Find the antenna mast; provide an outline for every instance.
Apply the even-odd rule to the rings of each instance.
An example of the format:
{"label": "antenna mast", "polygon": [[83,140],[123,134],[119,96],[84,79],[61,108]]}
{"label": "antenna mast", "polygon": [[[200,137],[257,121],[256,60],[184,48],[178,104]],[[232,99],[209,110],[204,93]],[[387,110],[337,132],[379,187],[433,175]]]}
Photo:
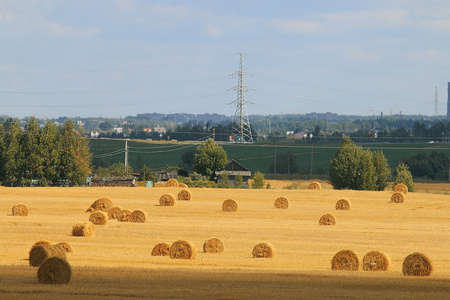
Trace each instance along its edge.
{"label": "antenna mast", "polygon": [[239,53],[240,55],[240,63],[239,70],[236,74],[238,75],[238,86],[234,87],[237,91],[237,100],[231,103],[236,103],[236,109],[235,114],[233,120],[232,135],[234,142],[239,143],[253,143],[252,135],[246,105],[245,93],[247,89],[244,82],[244,77],[245,73],[244,70],[243,57],[243,53]]}
{"label": "antenna mast", "polygon": [[438,102],[437,89],[437,85],[435,88],[435,93],[434,108],[434,115],[437,116],[438,116]]}

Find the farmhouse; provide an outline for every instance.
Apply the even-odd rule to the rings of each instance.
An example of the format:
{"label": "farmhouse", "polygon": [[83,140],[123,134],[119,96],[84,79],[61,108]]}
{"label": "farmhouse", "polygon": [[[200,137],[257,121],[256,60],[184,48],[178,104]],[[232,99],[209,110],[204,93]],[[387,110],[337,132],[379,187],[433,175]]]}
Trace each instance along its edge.
{"label": "farmhouse", "polygon": [[220,182],[220,177],[223,173],[227,175],[229,180],[232,185],[235,183],[235,177],[239,175],[242,176],[243,181],[246,186],[248,182],[248,180],[251,176],[251,171],[250,171],[242,165],[241,165],[237,160],[233,159],[224,167],[224,170],[214,172],[218,179],[219,184]]}

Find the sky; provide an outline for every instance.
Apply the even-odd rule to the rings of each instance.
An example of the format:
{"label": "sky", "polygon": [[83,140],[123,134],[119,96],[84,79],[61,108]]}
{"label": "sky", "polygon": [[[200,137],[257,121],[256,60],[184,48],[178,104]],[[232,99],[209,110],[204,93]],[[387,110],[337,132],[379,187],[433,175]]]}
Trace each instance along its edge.
{"label": "sky", "polygon": [[342,115],[385,116],[392,114],[415,115],[447,115],[447,84],[450,80],[450,0],[438,0],[218,0],[0,0],[0,114],[19,118],[34,116],[39,118],[76,117],[97,117],[120,118],[145,113],[183,113],[190,114],[215,113],[233,116],[236,110],[238,75],[242,53],[247,114],[269,115],[319,113],[331,112]]}

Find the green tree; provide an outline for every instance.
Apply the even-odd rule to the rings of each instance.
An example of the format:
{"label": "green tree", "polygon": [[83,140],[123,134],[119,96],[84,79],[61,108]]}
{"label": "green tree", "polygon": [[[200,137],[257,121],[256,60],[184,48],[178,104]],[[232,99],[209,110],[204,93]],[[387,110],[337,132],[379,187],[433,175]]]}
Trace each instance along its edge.
{"label": "green tree", "polygon": [[413,192],[415,191],[415,186],[414,184],[412,175],[407,165],[403,163],[401,163],[397,166],[396,171],[396,176],[395,180],[394,185],[401,183],[405,184],[408,188],[408,191]]}
{"label": "green tree", "polygon": [[383,191],[386,187],[387,186],[391,176],[391,173],[389,165],[387,160],[382,151],[376,151],[372,153],[373,155],[373,163],[375,168],[376,178],[375,186],[375,190],[379,191]]}
{"label": "green tree", "polygon": [[21,171],[23,164],[23,157],[20,151],[20,142],[22,133],[19,127],[18,120],[9,119],[5,124],[5,128],[7,131],[5,137],[5,151],[4,160],[5,180],[12,185],[20,180]]}
{"label": "green tree", "polygon": [[75,129],[74,123],[71,119],[67,119],[61,129],[60,139],[62,148],[60,178],[68,181],[70,185],[79,185],[84,184],[90,171],[91,163],[91,154],[89,148],[88,140],[86,138],[80,137],[78,133]]}
{"label": "green tree", "polygon": [[373,161],[373,157],[371,152],[355,145],[348,137],[345,137],[331,162],[330,169],[330,181],[334,189],[370,190],[375,190],[376,175],[375,174],[375,167]]}
{"label": "green tree", "polygon": [[0,121],[0,184],[4,179],[5,181],[5,149],[6,151],[5,144],[5,132],[3,124]]}
{"label": "green tree", "polygon": [[29,121],[25,127],[25,132],[22,136],[23,138],[21,142],[21,152],[24,158],[24,163],[22,166],[23,168],[21,172],[23,179],[30,181],[33,179],[43,179],[43,161],[41,153],[40,134],[40,130],[39,125],[35,117],[32,117]]}
{"label": "green tree", "polygon": [[145,181],[159,182],[159,179],[155,172],[150,168],[146,166],[143,166],[141,169],[140,174],[140,178]]}
{"label": "green tree", "polygon": [[[127,175],[126,168],[124,163],[115,163],[107,167],[99,167],[97,170],[97,176],[102,177],[126,177]],[[129,168],[129,172],[131,172],[130,167]]]}
{"label": "green tree", "polygon": [[58,130],[55,124],[48,120],[41,132],[40,141],[40,147],[42,162],[42,176],[41,180],[44,185],[56,184],[59,177],[59,170],[61,149]]}
{"label": "green tree", "polygon": [[253,184],[250,186],[254,189],[263,189],[265,186],[265,179],[264,174],[258,171],[256,171],[253,176]]}
{"label": "green tree", "polygon": [[223,173],[220,176],[219,182],[218,185],[219,188],[230,188],[231,186],[229,179],[227,174]]}
{"label": "green tree", "polygon": [[244,183],[243,184],[243,179],[241,175],[236,175],[234,179],[234,188],[235,188],[239,189],[243,187]]}
{"label": "green tree", "polygon": [[208,176],[210,180],[214,180],[215,175],[215,171],[222,170],[225,166],[227,162],[227,154],[225,150],[220,146],[215,143],[213,139],[209,138],[205,143],[197,147],[196,151],[194,155],[193,166],[194,171],[206,176]]}

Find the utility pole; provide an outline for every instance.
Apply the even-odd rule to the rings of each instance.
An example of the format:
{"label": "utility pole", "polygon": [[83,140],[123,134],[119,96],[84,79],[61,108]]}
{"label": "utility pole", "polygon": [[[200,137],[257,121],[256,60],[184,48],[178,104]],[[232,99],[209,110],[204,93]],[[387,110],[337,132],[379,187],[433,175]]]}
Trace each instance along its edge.
{"label": "utility pole", "polygon": [[125,141],[125,162],[126,176],[128,176],[128,141]]}
{"label": "utility pole", "polygon": [[253,143],[252,135],[246,105],[245,93],[247,89],[244,82],[244,77],[245,73],[244,70],[243,57],[243,53],[239,53],[240,55],[240,65],[239,70],[236,74],[238,75],[238,86],[233,88],[237,90],[237,100],[231,103],[236,103],[236,108],[235,115],[233,119],[232,135],[236,143]]}
{"label": "utility pole", "polygon": [[310,174],[313,174],[313,165],[314,149],[314,144],[312,143],[311,159],[311,165]]}

